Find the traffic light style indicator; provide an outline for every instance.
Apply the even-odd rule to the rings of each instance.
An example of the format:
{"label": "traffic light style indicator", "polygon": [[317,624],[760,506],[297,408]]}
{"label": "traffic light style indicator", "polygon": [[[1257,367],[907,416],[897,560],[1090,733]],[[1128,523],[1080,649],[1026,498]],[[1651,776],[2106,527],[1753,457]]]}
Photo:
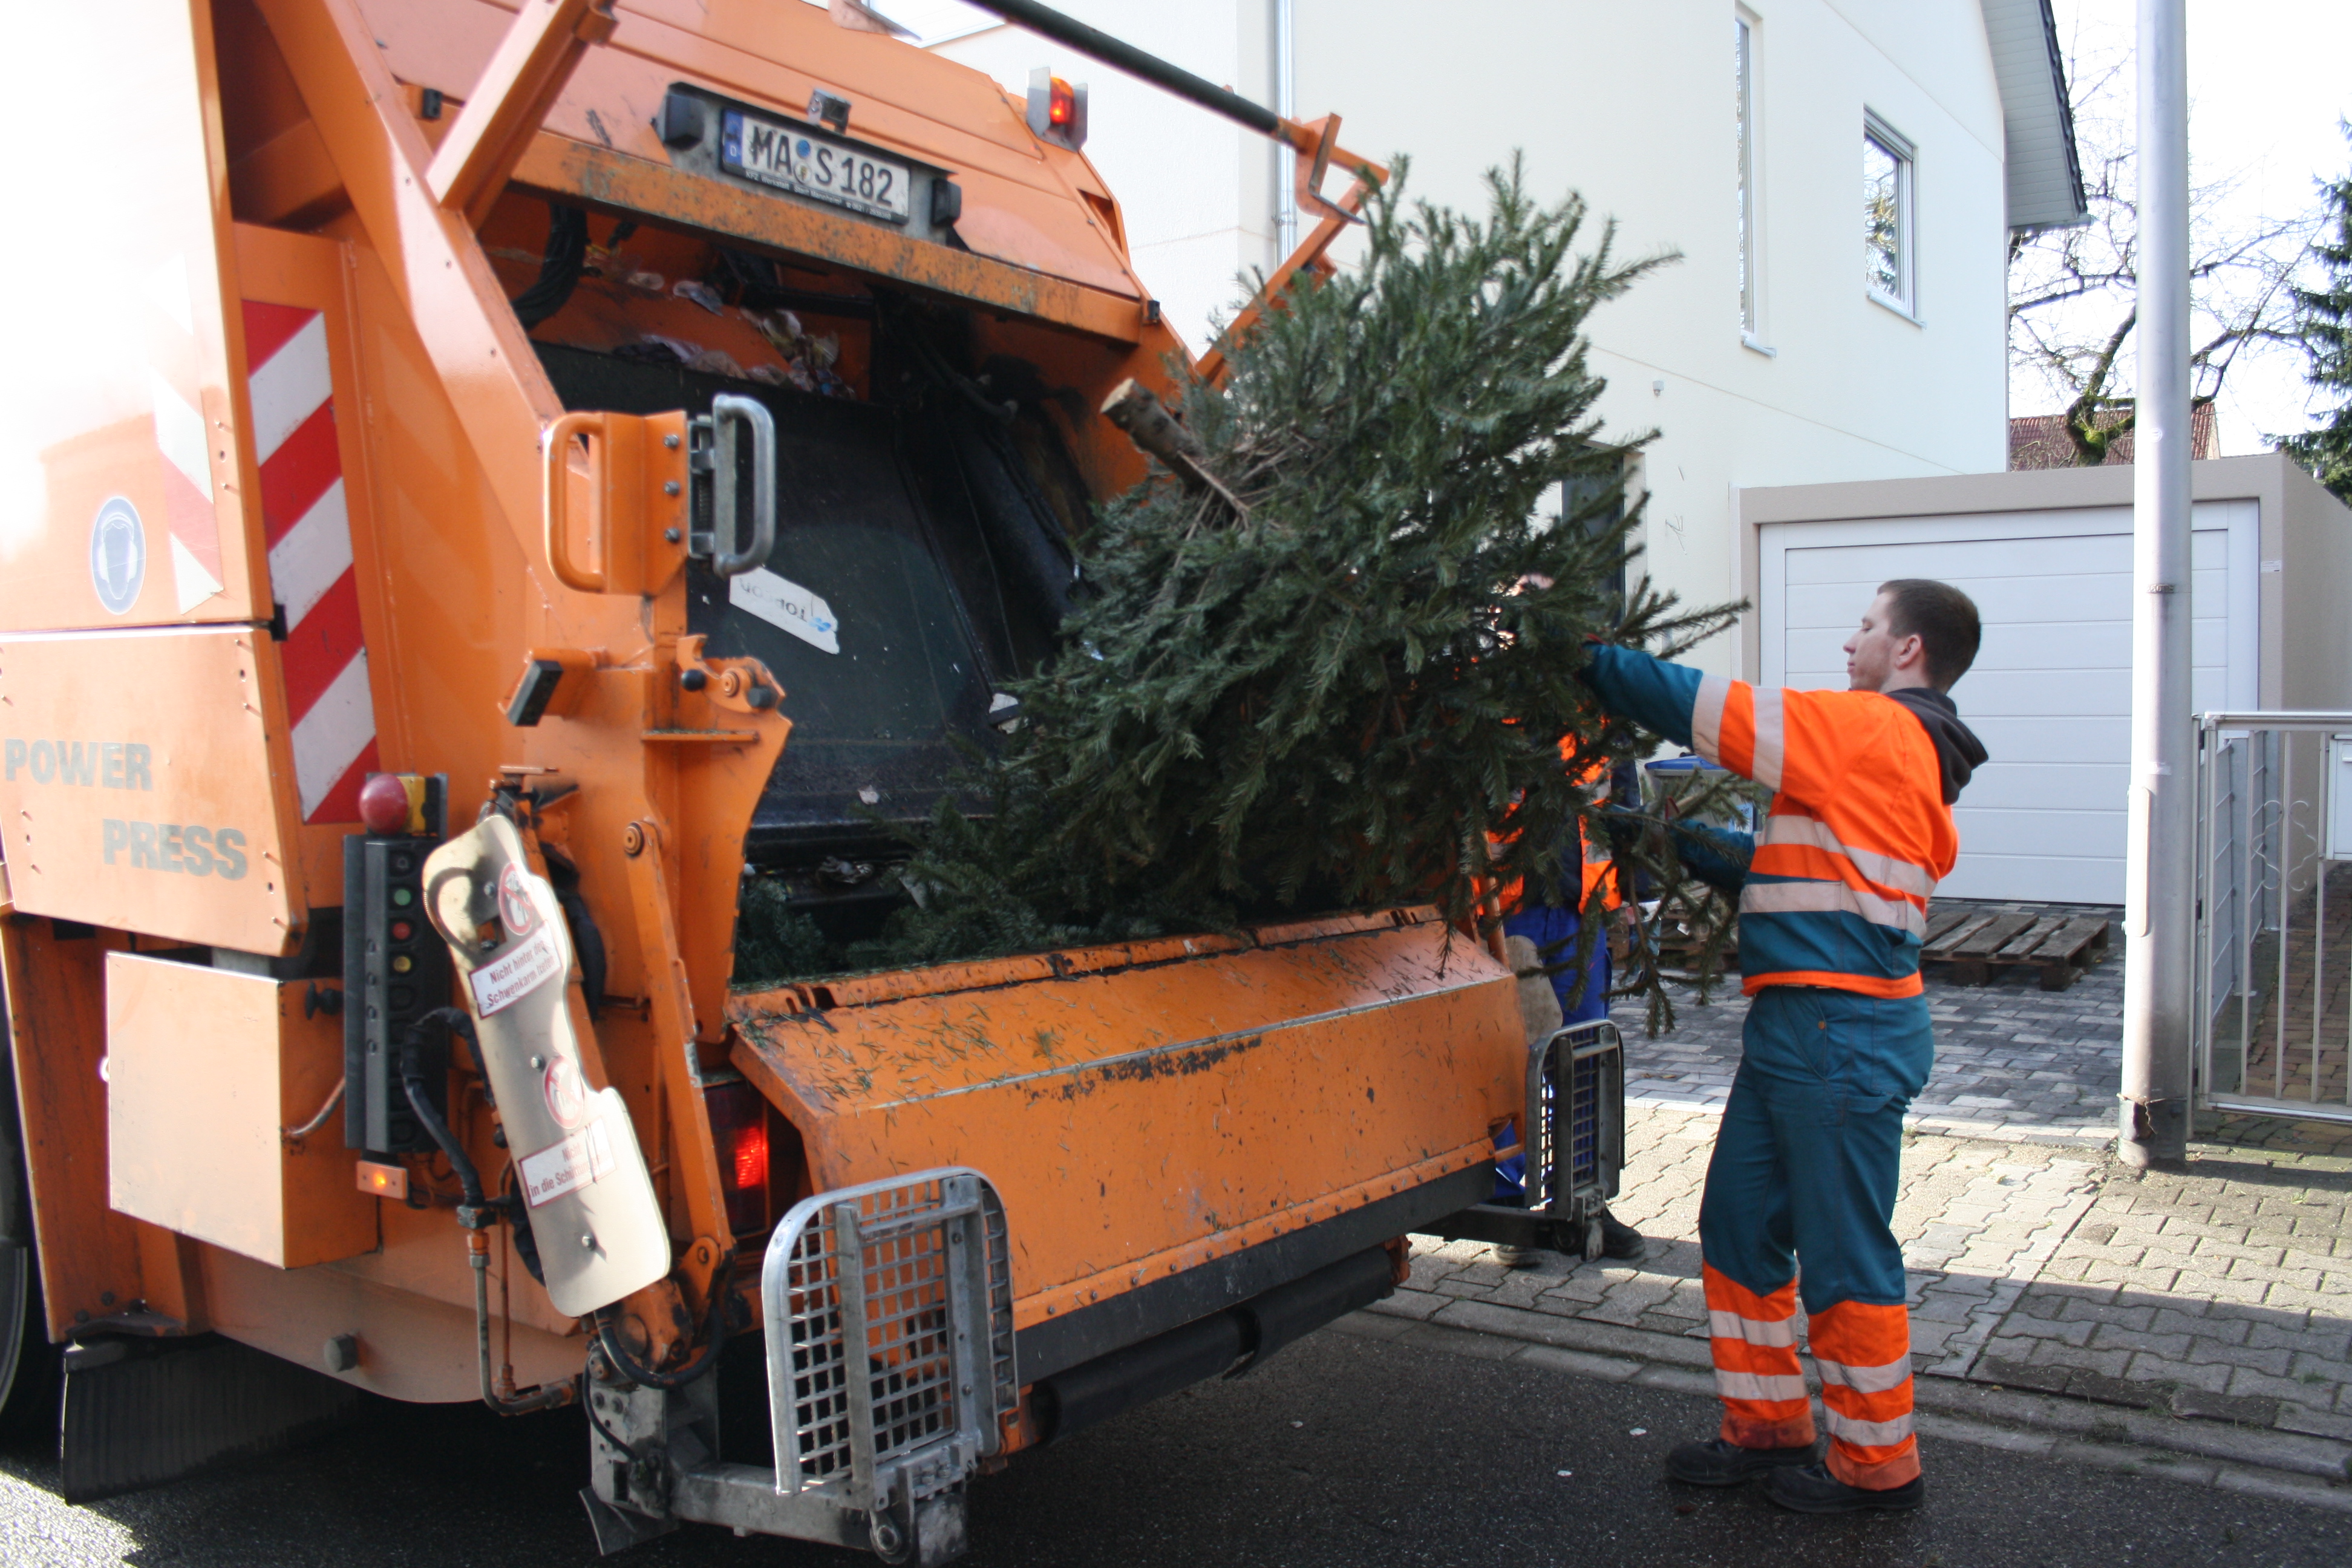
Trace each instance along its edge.
{"label": "traffic light style indicator", "polygon": [[[360,794],[361,816],[367,832],[344,838],[345,1145],[377,1155],[430,1151],[434,1142],[414,1116],[404,1087],[400,1057],[410,1027],[421,1016],[451,1002],[449,952],[425,917],[423,879],[425,856],[446,837],[446,775],[379,774],[368,778]],[[438,1110],[446,1115],[447,1032],[428,1030],[423,1076]]]}

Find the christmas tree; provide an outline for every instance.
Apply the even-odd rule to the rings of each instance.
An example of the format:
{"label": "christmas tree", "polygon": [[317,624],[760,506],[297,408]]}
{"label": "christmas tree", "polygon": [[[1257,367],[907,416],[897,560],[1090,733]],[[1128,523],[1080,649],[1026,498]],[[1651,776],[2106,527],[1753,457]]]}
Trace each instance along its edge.
{"label": "christmas tree", "polygon": [[2296,335],[2309,358],[2308,382],[2333,395],[2336,405],[2317,429],[2284,439],[2280,447],[2340,499],[2352,503],[2352,174],[2324,185],[2324,201],[2333,238],[2314,239],[2310,251],[2325,273],[2317,289],[2290,289],[2296,313]]}
{"label": "christmas tree", "polygon": [[1484,219],[1404,199],[1403,161],[1368,203],[1358,265],[1291,289],[1234,345],[1222,384],[1186,379],[1180,399],[1172,466],[1109,504],[1085,545],[1089,595],[1063,628],[1064,650],[1018,689],[1023,724],[981,771],[992,809],[972,818],[945,805],[898,879],[914,899],[885,940],[845,955],[851,963],[916,963],[1166,931],[1224,927],[1260,912],[1434,903],[1457,925],[1493,927],[1498,887],[1559,904],[1580,899],[1576,827],[1606,834],[1674,900],[1684,884],[1667,836],[1603,811],[1594,784],[1651,743],[1598,710],[1579,677],[1591,637],[1673,653],[1725,627],[1735,606],[1684,611],[1643,581],[1623,588],[1638,508],[1624,504],[1625,457],[1648,436],[1607,433],[1592,410],[1605,384],[1589,365],[1589,318],[1670,257],[1623,260],[1577,195],[1546,207],[1528,196],[1518,166],[1489,174]]}

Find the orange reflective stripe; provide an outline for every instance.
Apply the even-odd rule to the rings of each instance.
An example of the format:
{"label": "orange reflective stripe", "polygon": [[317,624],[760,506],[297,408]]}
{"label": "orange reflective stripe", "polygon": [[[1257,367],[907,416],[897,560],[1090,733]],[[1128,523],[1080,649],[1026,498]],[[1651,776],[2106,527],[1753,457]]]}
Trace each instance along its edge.
{"label": "orange reflective stripe", "polygon": [[1809,1336],[1817,1356],[1825,1355],[1849,1366],[1884,1365],[1907,1357],[1911,1347],[1908,1310],[1900,1303],[1884,1304],[1848,1300],[1832,1303],[1809,1317]]}
{"label": "orange reflective stripe", "polygon": [[1795,1347],[1759,1343],[1744,1338],[1715,1334],[1709,1342],[1717,1371],[1726,1370],[1773,1376],[1797,1374],[1801,1365]]}
{"label": "orange reflective stripe", "polygon": [[1754,762],[1754,689],[1742,682],[1727,682],[1721,712],[1718,763],[1746,777]]}
{"label": "orange reflective stripe", "polygon": [[1830,1469],[1846,1484],[1877,1489],[1904,1484],[1919,1474],[1913,1423],[1914,1384],[1910,1361],[1908,1313],[1902,1305],[1847,1301],[1832,1304],[1809,1317],[1810,1346],[1822,1376],[1825,1424],[1831,1438]]}
{"label": "orange reflective stripe", "polygon": [[[1830,1423],[1834,1433],[1843,1424],[1851,1428],[1847,1435],[1864,1443],[1893,1442],[1908,1434],[1914,1400],[1914,1386],[1907,1377],[1899,1387],[1868,1394],[1824,1381],[1822,1394],[1825,1408],[1837,1419]],[[1865,1426],[1881,1429],[1871,1431],[1859,1430]]]}
{"label": "orange reflective stripe", "polygon": [[1702,1291],[1710,1312],[1720,1310],[1765,1322],[1774,1322],[1793,1318],[1798,1302],[1794,1279],[1766,1296],[1755,1293],[1716,1268],[1702,1262]]}
{"label": "orange reflective stripe", "polygon": [[1588,850],[1588,858],[1583,867],[1582,880],[1583,902],[1589,905],[1597,888],[1601,889],[1602,909],[1614,910],[1622,904],[1622,896],[1614,879],[1610,876],[1612,862],[1604,850],[1601,859],[1592,860]]}
{"label": "orange reflective stripe", "polygon": [[1777,801],[1759,838],[1754,868],[1769,874],[1846,876],[1843,871],[1782,870],[1783,862],[1790,867],[1850,867],[1862,879],[1892,894],[1924,901],[1932,896],[1937,879],[1923,866],[1895,856],[1842,840],[1825,821],[1800,813],[1779,808]]}
{"label": "orange reflective stripe", "polygon": [[1797,1298],[1793,1281],[1762,1297],[1704,1263],[1701,1275],[1711,1330],[1710,1344],[1717,1392],[1725,1408],[1720,1435],[1727,1440],[1749,1448],[1806,1446],[1815,1439],[1815,1427],[1792,1328]]}
{"label": "orange reflective stripe", "polygon": [[1743,978],[1742,994],[1753,996],[1770,984],[1802,985],[1845,991],[1875,997],[1896,998],[1921,994],[1924,987],[1918,973],[1889,978],[1820,971],[1785,971]]}
{"label": "orange reflective stripe", "polygon": [[1761,846],[1755,851],[1750,867],[1752,875],[1794,878],[1837,882],[1888,904],[1900,903],[1925,914],[1928,895],[1890,883],[1882,878],[1871,876],[1846,855],[1811,846],[1784,843]]}

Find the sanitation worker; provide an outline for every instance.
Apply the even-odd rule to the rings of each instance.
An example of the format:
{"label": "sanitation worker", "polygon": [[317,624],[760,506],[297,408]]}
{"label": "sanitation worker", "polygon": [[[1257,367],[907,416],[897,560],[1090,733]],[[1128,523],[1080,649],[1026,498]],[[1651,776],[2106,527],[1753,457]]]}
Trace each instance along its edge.
{"label": "sanitation worker", "polygon": [[[1666,1461],[1670,1477],[1694,1485],[1731,1486],[1762,1476],[1772,1501],[1807,1513],[1916,1508],[1925,1496],[1913,1427],[1905,1268],[1889,1221],[1896,1195],[1902,1115],[1929,1074],[1934,1043],[1918,967],[1928,897],[1958,856],[1950,805],[1987,755],[1948,695],[1979,647],[1979,616],[1967,595],[1938,581],[1898,580],[1883,584],[1845,647],[1850,690],[1767,690],[1612,647],[1597,647],[1586,679],[1608,708],[1777,793],[1759,835],[1677,828],[1686,865],[1738,891],[1740,970],[1749,1004],[1739,1065],[1709,1165],[1700,1215],[1704,1290],[1723,1421],[1717,1438],[1680,1445]],[[1802,1297],[1830,1439],[1825,1462],[1814,1463],[1816,1428],[1798,1356],[1794,1313]]]}
{"label": "sanitation worker", "polygon": [[[1607,1019],[1613,971],[1606,930],[1598,935],[1580,972],[1574,963],[1581,944],[1581,915],[1596,902],[1612,918],[1622,904],[1608,840],[1579,829],[1569,850],[1575,874],[1562,879],[1575,889],[1573,904],[1549,904],[1527,887],[1516,884],[1501,890],[1500,904],[1509,911],[1501,926],[1506,938],[1525,938],[1549,973],[1547,977],[1559,1006],[1559,1027]],[[1646,1243],[1638,1231],[1618,1219],[1604,1207],[1599,1211],[1601,1256],[1619,1261],[1640,1261],[1646,1254]],[[1548,1201],[1549,1194],[1528,1194],[1525,1154],[1515,1154],[1497,1163],[1494,1202],[1533,1206]],[[1494,1249],[1496,1261],[1508,1268],[1536,1267],[1541,1257],[1536,1249],[1500,1243]],[[1598,800],[1609,800],[1621,783],[1596,768],[1583,779]],[[1514,1126],[1508,1134],[1516,1141],[1520,1131]],[[1564,760],[1571,748],[1562,742]]]}

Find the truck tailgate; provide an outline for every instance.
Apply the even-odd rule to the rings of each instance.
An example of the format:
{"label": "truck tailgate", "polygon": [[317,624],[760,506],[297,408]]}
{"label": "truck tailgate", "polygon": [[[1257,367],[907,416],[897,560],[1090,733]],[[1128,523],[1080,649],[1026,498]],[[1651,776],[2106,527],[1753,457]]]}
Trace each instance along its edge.
{"label": "truck tailgate", "polygon": [[733,1059],[800,1131],[819,1191],[933,1166],[965,1165],[987,1174],[1003,1198],[1011,1237],[1017,1323],[1024,1329],[1490,1160],[1495,1124],[1518,1113],[1526,1057],[1513,981],[1484,950],[1422,912],[1399,911],[1255,932],[1255,939],[1181,938],[736,995],[729,1009],[740,1040]]}

